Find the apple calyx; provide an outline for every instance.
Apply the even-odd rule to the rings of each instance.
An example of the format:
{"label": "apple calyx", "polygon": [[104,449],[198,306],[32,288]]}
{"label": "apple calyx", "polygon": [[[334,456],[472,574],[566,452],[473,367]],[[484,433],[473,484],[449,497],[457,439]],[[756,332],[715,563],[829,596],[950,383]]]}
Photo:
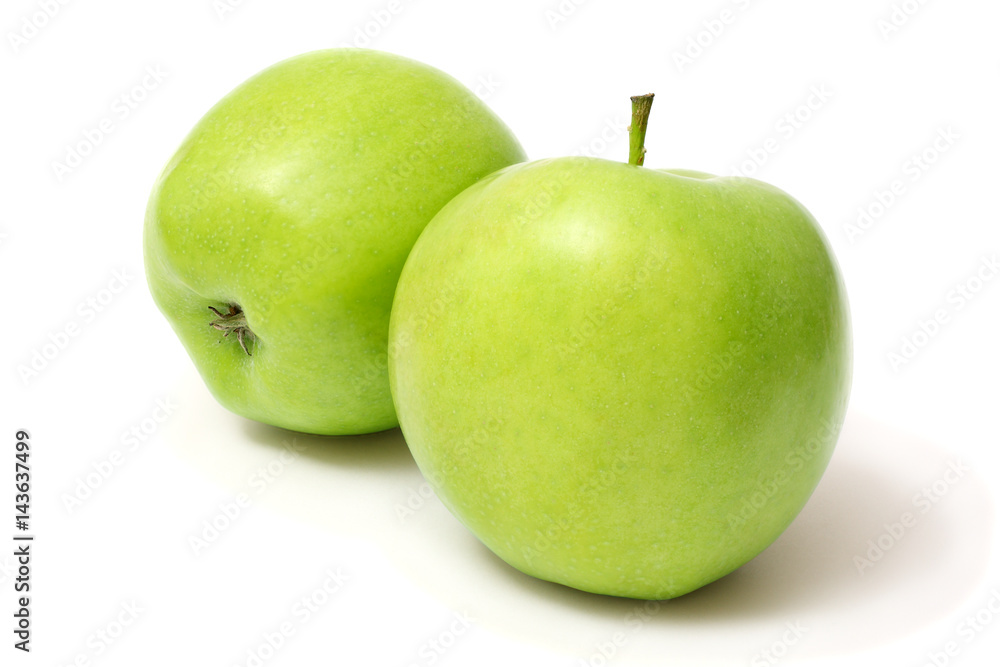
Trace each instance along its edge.
{"label": "apple calyx", "polygon": [[643,166],[646,152],[644,144],[654,93],[631,97],[632,107],[632,122],[628,129],[630,146],[629,157],[629,164],[633,166]]}
{"label": "apple calyx", "polygon": [[218,316],[208,325],[224,333],[224,337],[228,337],[234,331],[239,345],[248,356],[252,356],[247,346],[247,341],[253,342],[256,337],[248,325],[245,315],[240,307],[235,304],[230,304],[228,312],[224,313],[209,305],[209,309]]}

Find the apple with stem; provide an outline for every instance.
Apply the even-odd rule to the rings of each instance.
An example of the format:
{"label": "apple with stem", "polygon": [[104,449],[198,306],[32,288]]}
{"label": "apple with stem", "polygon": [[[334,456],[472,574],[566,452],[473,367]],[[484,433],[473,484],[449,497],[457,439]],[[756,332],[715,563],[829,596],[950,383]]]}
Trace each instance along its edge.
{"label": "apple with stem", "polygon": [[397,425],[387,378],[387,330],[394,288],[407,254],[426,224],[450,199],[486,175],[526,158],[511,131],[469,90],[449,76],[426,65],[383,52],[354,49],[334,49],[309,53],[280,62],[246,81],[213,107],[191,131],[156,182],[148,205],[144,233],[145,267],[152,296],[181,340],[212,393],[223,406],[245,417],[293,430],[319,434],[353,434],[385,430]]}
{"label": "apple with stem", "polygon": [[845,289],[829,245],[816,221],[801,204],[778,188],[747,178],[644,168],[644,137],[652,96],[634,99],[629,164],[579,156],[513,165],[478,182],[449,203],[425,229],[408,258],[398,284],[390,325],[390,382],[403,433],[415,459],[443,503],[496,555],[527,574],[587,591],[643,599],[664,599],[686,594],[735,570],[771,544],[799,513],[819,481],[832,454],[847,406],[851,373],[851,335]]}

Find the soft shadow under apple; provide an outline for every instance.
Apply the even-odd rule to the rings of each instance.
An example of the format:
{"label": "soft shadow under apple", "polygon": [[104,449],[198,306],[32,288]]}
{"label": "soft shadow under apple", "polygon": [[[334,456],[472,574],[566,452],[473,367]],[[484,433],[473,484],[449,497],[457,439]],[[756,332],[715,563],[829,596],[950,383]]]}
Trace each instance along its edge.
{"label": "soft shadow under apple", "polygon": [[[992,496],[973,470],[966,473],[924,514],[913,497],[945,476],[951,459],[947,450],[851,413],[826,475],[802,513],[774,544],[738,571],[684,597],[656,604],[594,595],[528,577],[506,565],[485,548],[429,493],[398,429],[370,435],[333,438],[303,435],[261,425],[224,413],[200,387],[190,387],[198,407],[169,425],[171,446],[202,473],[233,492],[244,490],[248,473],[274,459],[293,441],[299,454],[258,501],[292,518],[307,521],[333,533],[359,536],[378,544],[402,573],[452,609],[472,612],[479,626],[586,660],[597,642],[624,632],[630,661],[660,665],[665,652],[681,662],[686,656],[700,664],[745,662],[782,635],[786,623],[799,622],[810,629],[794,648],[798,658],[850,652],[916,632],[956,607],[974,593],[985,568],[991,536]],[[917,522],[896,539],[890,530],[909,511]],[[860,572],[856,558],[878,557]],[[881,540],[883,551],[868,553]]]}
{"label": "soft shadow under apple", "polygon": [[[974,592],[987,564],[992,520],[992,495],[972,470],[963,474],[936,503],[915,502],[915,497],[945,476],[953,460],[941,448],[852,414],[825,476],[802,513],[775,543],[741,569],[684,597],[649,605],[639,601],[595,595],[528,577],[507,565],[477,542],[463,544],[460,555],[476,559],[479,568],[465,568],[477,580],[464,582],[500,603],[477,607],[492,627],[523,639],[528,636],[549,647],[586,654],[587,645],[569,625],[597,619],[607,628],[604,634],[637,632],[630,642],[630,657],[662,658],[665,650],[676,656],[686,645],[699,660],[749,660],[757,650],[781,636],[786,623],[799,622],[810,629],[797,648],[797,655],[828,655],[854,651],[913,633],[959,606]],[[899,532],[901,516],[909,511],[916,524]],[[637,618],[648,631],[638,633]],[[442,589],[451,589],[454,582],[440,583]],[[727,642],[716,641],[724,629]]]}

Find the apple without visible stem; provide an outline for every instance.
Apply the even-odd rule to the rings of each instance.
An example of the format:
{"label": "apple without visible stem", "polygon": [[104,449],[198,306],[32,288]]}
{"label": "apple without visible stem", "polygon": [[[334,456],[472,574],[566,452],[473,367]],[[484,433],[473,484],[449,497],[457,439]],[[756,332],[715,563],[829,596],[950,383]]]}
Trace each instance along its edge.
{"label": "apple without visible stem", "polygon": [[636,598],[664,599],[682,595],[731,572],[763,550],[790,524],[817,485],[832,453],[847,405],[851,370],[849,315],[843,283],[822,231],[805,208],[781,190],[752,179],[643,168],[644,96],[638,98],[630,165],[591,158],[552,159],[512,166],[477,183],[448,204],[425,229],[406,262],[397,290],[390,327],[390,380],[403,433],[419,466],[445,505],[491,550],[524,573],[588,591]]}
{"label": "apple without visible stem", "polygon": [[357,49],[337,49],[309,53],[278,63],[236,88],[201,119],[157,180],[148,206],[144,234],[145,265],[152,296],[182,341],[212,393],[227,408],[246,417],[290,429],[319,434],[349,434],[383,430],[397,425],[387,379],[386,343],[391,300],[405,258],[424,226],[451,198],[487,174],[526,158],[508,128],[468,89],[438,70],[391,54]]}

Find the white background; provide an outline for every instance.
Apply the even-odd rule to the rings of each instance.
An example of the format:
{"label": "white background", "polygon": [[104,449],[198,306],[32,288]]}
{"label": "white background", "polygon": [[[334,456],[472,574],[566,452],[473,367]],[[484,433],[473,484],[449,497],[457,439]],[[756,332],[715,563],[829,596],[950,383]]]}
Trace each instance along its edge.
{"label": "white background", "polygon": [[[0,540],[13,545],[13,445],[16,428],[32,431],[34,473],[33,652],[13,650],[13,546],[0,548],[0,664],[254,665],[344,665],[793,665],[802,664],[987,665],[1000,653],[1000,567],[994,554],[997,530],[1000,280],[983,263],[1000,253],[997,207],[1000,49],[996,37],[1000,6],[986,0],[908,2],[892,26],[893,0],[664,2],[612,0],[480,3],[440,0],[387,0],[333,3],[316,0],[52,1],[6,0],[0,17],[3,105],[0,217],[0,310],[3,314]],[[315,439],[257,425],[227,413],[212,400],[147,291],[142,272],[141,233],[146,198],[159,171],[199,116],[235,85],[270,64],[301,52],[355,42],[367,28],[369,45],[425,61],[477,89],[516,132],[532,159],[582,153],[625,161],[628,96],[655,91],[646,165],[731,173],[739,167],[792,193],[815,214],[831,241],[848,285],[854,322],[855,376],[850,414],[830,469],[804,513],[772,547],[737,573],[684,598],[657,605],[599,597],[529,579],[495,559],[428,493],[398,431],[360,438]],[[111,131],[67,174],[53,168],[105,120]],[[190,541],[212,521],[228,526],[196,553]],[[850,233],[861,208],[874,211],[872,221]],[[250,500],[231,521],[224,516],[241,496]],[[909,511],[916,525],[893,527]],[[317,600],[307,615],[301,598]]]}

